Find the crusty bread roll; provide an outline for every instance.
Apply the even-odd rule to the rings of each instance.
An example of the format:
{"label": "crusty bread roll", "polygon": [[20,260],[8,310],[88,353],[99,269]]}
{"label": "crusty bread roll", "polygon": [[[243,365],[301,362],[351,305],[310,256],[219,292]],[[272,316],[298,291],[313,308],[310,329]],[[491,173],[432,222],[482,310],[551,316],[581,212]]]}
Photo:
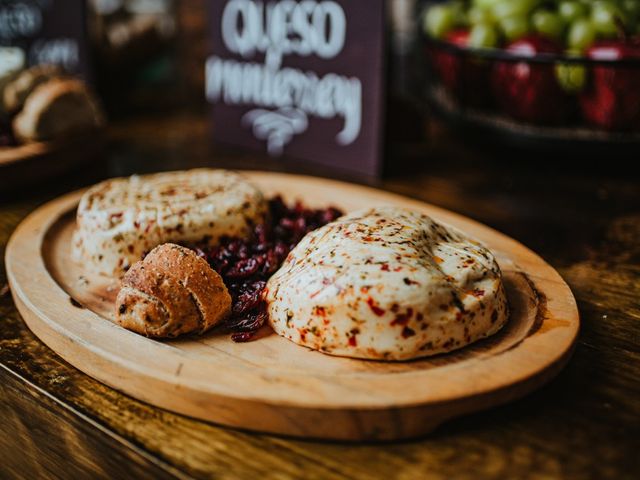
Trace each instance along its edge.
{"label": "crusty bread roll", "polygon": [[26,100],[33,91],[39,86],[57,76],[63,75],[61,69],[54,65],[39,65],[23,70],[12,77],[6,84],[2,91],[2,95],[0,101],[4,110],[10,113],[15,113],[22,109]]}
{"label": "crusty bread roll", "polygon": [[167,243],[155,248],[142,261],[136,262],[122,279],[122,287],[116,299],[116,321],[122,326],[137,333],[156,338],[173,337],[190,333],[203,333],[224,319],[230,313],[231,298],[221,278],[208,264],[193,251],[175,244]]}
{"label": "crusty bread roll", "polygon": [[21,71],[24,67],[25,59],[25,55],[23,50],[17,47],[6,47],[0,46],[0,118],[8,116],[9,113],[6,109],[4,103],[4,94],[6,87],[12,84],[16,78],[20,75]]}
{"label": "crusty bread roll", "polygon": [[53,78],[41,84],[29,94],[20,113],[14,119],[13,126],[15,137],[24,142],[35,141],[44,141],[67,136],[97,128],[103,123],[102,115],[94,99],[82,81],[74,79]]}

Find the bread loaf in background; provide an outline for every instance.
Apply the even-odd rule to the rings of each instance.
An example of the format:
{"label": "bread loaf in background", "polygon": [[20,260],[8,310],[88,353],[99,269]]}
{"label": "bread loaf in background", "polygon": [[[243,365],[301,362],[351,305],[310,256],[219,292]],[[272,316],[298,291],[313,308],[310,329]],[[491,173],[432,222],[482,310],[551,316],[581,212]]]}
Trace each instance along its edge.
{"label": "bread loaf in background", "polygon": [[79,80],[66,78],[53,78],[39,84],[26,98],[22,109],[15,118],[13,124],[14,136],[23,143],[39,141],[46,141],[66,137],[86,131],[99,128],[104,122],[103,116],[96,102],[87,89],[84,83]]}
{"label": "bread loaf in background", "polygon": [[3,110],[9,113],[14,114],[22,109],[26,100],[35,89],[42,84],[52,79],[63,75],[62,70],[58,66],[45,64],[34,66],[16,73],[7,82],[1,92],[0,101]]}
{"label": "bread loaf in background", "polygon": [[[21,144],[59,140],[92,132],[101,128],[105,123],[105,117],[98,100],[89,87],[80,79],[69,76],[60,66],[43,64],[25,68],[18,67],[0,76],[0,134],[5,140],[0,142],[0,146],[11,147]],[[0,66],[0,73],[4,70]]]}

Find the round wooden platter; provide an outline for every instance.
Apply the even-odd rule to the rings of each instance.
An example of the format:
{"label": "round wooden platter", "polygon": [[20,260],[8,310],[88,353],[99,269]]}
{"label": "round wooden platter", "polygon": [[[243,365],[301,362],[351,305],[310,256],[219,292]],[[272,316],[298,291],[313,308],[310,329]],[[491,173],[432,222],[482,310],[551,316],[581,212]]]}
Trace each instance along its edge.
{"label": "round wooden platter", "polygon": [[96,158],[99,154],[103,146],[103,133],[99,131],[91,131],[58,141],[29,143],[12,147],[0,147],[0,193],[7,191],[13,191],[25,185],[48,179],[81,164]]}
{"label": "round wooden platter", "polygon": [[506,327],[496,335],[453,353],[407,362],[366,361],[330,356],[295,345],[264,327],[255,341],[234,344],[226,334],[214,333],[170,341],[154,341],[127,331],[113,323],[113,304],[118,288],[118,281],[93,275],[70,258],[70,241],[75,222],[74,214],[82,192],[68,194],[37,209],[17,228],[7,247],[6,266],[14,300],[29,328],[47,345],[80,370],[122,392],[159,407],[204,420],[239,428],[304,437],[346,440],[386,440],[406,438],[428,433],[447,419],[507,402],[529,393],[553,377],[568,360],[578,332],[579,318],[573,294],[556,271],[535,254],[514,240],[472,220],[419,201],[369,188],[330,180],[276,173],[246,172],[247,176],[268,195],[281,194],[288,200],[300,199],[310,206],[336,205],[347,211],[375,205],[397,205],[420,211],[462,230],[489,246],[495,252],[504,274],[512,314]]}

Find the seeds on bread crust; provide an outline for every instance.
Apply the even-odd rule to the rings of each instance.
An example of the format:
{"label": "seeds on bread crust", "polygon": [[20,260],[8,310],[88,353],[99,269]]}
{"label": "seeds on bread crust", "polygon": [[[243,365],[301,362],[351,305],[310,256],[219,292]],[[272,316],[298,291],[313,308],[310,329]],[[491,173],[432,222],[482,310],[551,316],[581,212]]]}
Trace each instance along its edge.
{"label": "seeds on bread crust", "polygon": [[229,315],[231,307],[231,298],[220,276],[201,258],[192,250],[173,244],[164,244],[154,249],[145,259],[134,264],[122,280],[122,288],[116,300],[116,317],[119,324],[128,329],[147,336],[156,338],[173,337],[190,333],[204,333]]}

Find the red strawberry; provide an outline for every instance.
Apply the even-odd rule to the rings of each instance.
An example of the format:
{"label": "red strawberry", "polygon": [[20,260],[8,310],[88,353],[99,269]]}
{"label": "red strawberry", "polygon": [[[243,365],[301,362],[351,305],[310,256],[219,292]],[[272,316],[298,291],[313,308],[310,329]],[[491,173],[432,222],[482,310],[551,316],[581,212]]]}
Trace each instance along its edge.
{"label": "red strawberry", "polygon": [[[462,105],[468,105],[478,107],[486,106],[490,99],[489,76],[489,68],[488,63],[462,52],[450,52],[436,47],[432,52],[432,64],[443,85],[456,99]],[[459,29],[451,32],[445,36],[445,41],[462,48],[467,48],[470,33],[469,29]]]}
{"label": "red strawberry", "polygon": [[584,120],[591,125],[608,130],[626,130],[640,125],[640,44],[631,41],[612,40],[597,42],[587,50],[586,55],[590,59],[614,61],[624,59],[638,59],[638,65],[627,66],[605,65],[600,64],[592,67],[590,82],[580,97],[580,104]]}
{"label": "red strawberry", "polygon": [[[566,120],[570,112],[569,97],[561,88],[556,79],[553,63],[536,63],[524,61],[511,62],[503,61],[495,64],[492,76],[494,96],[504,112],[516,119],[533,123],[556,124]],[[506,51],[525,57],[533,57],[538,54],[545,53],[557,54],[561,52],[561,46],[549,39],[538,35],[529,35],[513,42],[506,47]]]}

